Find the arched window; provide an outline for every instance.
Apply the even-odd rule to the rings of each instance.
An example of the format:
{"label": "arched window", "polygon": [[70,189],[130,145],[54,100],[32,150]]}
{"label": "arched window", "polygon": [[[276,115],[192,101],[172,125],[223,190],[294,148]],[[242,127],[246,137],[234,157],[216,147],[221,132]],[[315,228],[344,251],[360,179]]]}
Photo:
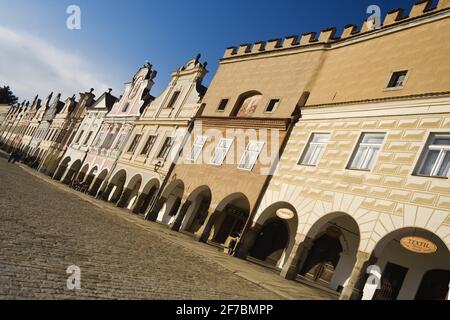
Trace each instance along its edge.
{"label": "arched window", "polygon": [[235,106],[230,116],[242,117],[246,117],[250,116],[255,113],[256,110],[261,101],[262,95],[259,91],[251,91],[243,94],[239,97]]}

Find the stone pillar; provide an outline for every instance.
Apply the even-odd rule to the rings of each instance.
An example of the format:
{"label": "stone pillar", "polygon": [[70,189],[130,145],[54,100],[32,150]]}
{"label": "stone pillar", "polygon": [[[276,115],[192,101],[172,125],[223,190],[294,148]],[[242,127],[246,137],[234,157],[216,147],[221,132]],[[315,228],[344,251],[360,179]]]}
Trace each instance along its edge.
{"label": "stone pillar", "polygon": [[243,235],[241,239],[237,245],[235,256],[239,258],[244,259],[249,255],[251,250],[254,245],[257,238],[263,226],[259,224],[255,224],[255,225],[248,229]]}
{"label": "stone pillar", "polygon": [[293,247],[285,264],[284,264],[280,275],[284,278],[290,280],[295,279],[297,275],[303,266],[308,256],[308,254],[314,243],[314,240],[311,238],[303,236],[305,235],[297,236]]}
{"label": "stone pillar", "polygon": [[203,224],[204,228],[203,228],[201,236],[197,237],[195,237],[197,241],[205,243],[207,242],[212,228],[215,221],[220,212],[216,211],[214,211],[210,216],[209,214],[206,220]]}
{"label": "stone pillar", "polygon": [[161,197],[150,210],[146,216],[146,220],[155,221],[156,221],[159,213],[164,204],[167,200],[167,198],[163,197]]}
{"label": "stone pillar", "polygon": [[187,199],[181,207],[176,217],[175,221],[171,227],[170,228],[170,229],[175,231],[179,231],[181,227],[181,225],[188,210],[192,203],[192,202],[188,200]]}
{"label": "stone pillar", "polygon": [[136,200],[132,208],[132,212],[136,214],[138,214],[139,213],[145,197],[147,195],[144,193],[138,193],[136,197]]}
{"label": "stone pillar", "polygon": [[127,188],[122,192],[122,195],[120,196],[116,206],[120,208],[122,208],[126,207],[130,196],[132,192],[132,190]]}
{"label": "stone pillar", "polygon": [[364,279],[367,279],[366,269],[369,264],[369,260],[370,256],[369,253],[358,251],[356,255],[356,262],[346,286],[344,288],[339,298],[341,300],[353,300],[360,299],[362,295],[362,289],[365,283]]}
{"label": "stone pillar", "polygon": [[110,195],[111,192],[115,186],[113,185],[115,184],[109,183],[106,188],[104,192],[103,192],[101,196],[101,200],[108,201],[108,199]]}

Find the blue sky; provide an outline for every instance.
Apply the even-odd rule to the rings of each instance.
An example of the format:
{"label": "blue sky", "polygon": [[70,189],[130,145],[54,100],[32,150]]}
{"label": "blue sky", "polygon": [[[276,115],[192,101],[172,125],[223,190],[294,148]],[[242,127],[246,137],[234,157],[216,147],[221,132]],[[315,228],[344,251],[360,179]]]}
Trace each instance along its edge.
{"label": "blue sky", "polygon": [[[123,91],[123,83],[129,81],[136,70],[148,59],[159,73],[152,93],[157,96],[169,82],[171,72],[199,53],[208,63],[210,72],[204,83],[209,83],[226,48],[244,43],[283,37],[289,35],[321,30],[335,25],[339,30],[348,23],[360,24],[367,17],[366,10],[369,5],[379,5],[383,16],[392,9],[402,7],[408,12],[415,0],[324,0],[308,1],[280,0],[276,1],[236,0],[221,1],[207,0],[188,1],[174,0],[170,1],[156,0],[69,0],[0,0],[0,85],[9,84],[21,99],[30,99],[36,94],[43,96],[51,91],[62,92],[63,97],[87,90],[93,85],[98,96],[101,90],[111,86],[118,97]],[[81,30],[67,30],[66,25],[67,16],[66,8],[73,3],[81,8]]]}

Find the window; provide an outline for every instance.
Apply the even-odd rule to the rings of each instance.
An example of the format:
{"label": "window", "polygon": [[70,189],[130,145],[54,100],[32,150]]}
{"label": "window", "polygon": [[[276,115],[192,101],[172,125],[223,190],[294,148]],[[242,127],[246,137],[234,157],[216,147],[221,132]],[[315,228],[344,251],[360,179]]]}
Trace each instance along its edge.
{"label": "window", "polygon": [[447,177],[449,172],[450,164],[450,134],[444,135],[437,134],[431,136],[426,146],[422,160],[421,166],[418,174],[426,176],[435,177]]}
{"label": "window", "polygon": [[173,138],[171,137],[167,137],[157,157],[162,159],[166,159],[169,153],[173,143]]}
{"label": "window", "polygon": [[212,158],[210,163],[214,165],[221,166],[232,144],[233,140],[234,139],[221,139],[218,144],[215,150],[214,156]]}
{"label": "window", "polygon": [[251,171],[256,162],[256,161],[259,156],[264,145],[264,142],[256,141],[250,141],[247,145],[246,150],[240,160],[238,167],[240,169]]}
{"label": "window", "polygon": [[324,133],[313,133],[307,146],[298,164],[304,165],[311,166],[316,166],[318,163],[329,141],[330,134]]}
{"label": "window", "polygon": [[123,106],[122,112],[127,112],[130,104],[127,102],[124,107]]}
{"label": "window", "polygon": [[229,99],[222,99],[220,102],[217,110],[220,111],[226,110],[225,109],[229,101]]}
{"label": "window", "polygon": [[403,70],[405,71],[401,71],[393,72],[389,81],[387,88],[400,88],[404,86],[406,78],[406,76],[408,72],[407,70]]}
{"label": "window", "polygon": [[195,140],[191,150],[187,158],[188,160],[193,161],[195,162],[198,158],[207,140],[207,137],[205,136],[197,136]]}
{"label": "window", "polygon": [[76,140],[75,143],[79,143],[80,140],[84,133],[84,130],[82,130]]}
{"label": "window", "polygon": [[114,148],[114,150],[120,150],[121,147],[125,140],[127,135],[126,133],[122,133],[119,137],[119,139],[118,139],[116,144]]}
{"label": "window", "polygon": [[134,152],[136,149],[142,136],[141,134],[136,134],[127,152],[128,153],[134,153]]}
{"label": "window", "polygon": [[141,155],[145,155],[149,153],[149,152],[153,147],[155,143],[156,139],[156,136],[154,135],[150,135],[144,147],[141,152]]}
{"label": "window", "polygon": [[381,148],[382,142],[383,144],[385,134],[371,133],[364,133],[361,137],[355,153],[352,159],[349,169],[366,170],[370,170],[372,167]]}
{"label": "window", "polygon": [[176,91],[172,96],[172,97],[169,102],[166,108],[170,109],[173,108],[180,94],[180,91]]}
{"label": "window", "polygon": [[266,108],[265,112],[274,112],[277,108],[280,102],[280,100],[278,99],[271,99],[269,103]]}
{"label": "window", "polygon": [[84,146],[85,144],[86,146],[89,141],[93,133],[94,132],[90,131],[87,136],[84,142]]}

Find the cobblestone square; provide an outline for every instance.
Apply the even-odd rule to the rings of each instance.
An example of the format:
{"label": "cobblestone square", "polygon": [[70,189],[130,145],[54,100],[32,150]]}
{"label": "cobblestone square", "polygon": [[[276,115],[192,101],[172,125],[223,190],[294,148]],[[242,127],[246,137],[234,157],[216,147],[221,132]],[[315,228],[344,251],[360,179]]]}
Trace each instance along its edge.
{"label": "cobblestone square", "polygon": [[[294,291],[301,285],[280,278],[275,274],[258,266],[214,252],[212,248],[189,239],[178,239],[174,242],[167,238],[177,237],[161,226],[146,221],[123,210],[112,208],[104,209],[82,198],[63,185],[44,181],[27,170],[0,159],[0,299],[284,299],[287,295],[277,294],[241,277],[207,256],[212,254],[227,262],[242,264],[238,269],[248,269],[250,273],[255,273],[266,279],[279,281]],[[69,291],[66,285],[69,275],[65,271],[71,264],[81,267],[81,290]],[[325,294],[305,287],[296,298],[331,298]],[[194,248],[177,244],[176,241],[183,241]],[[196,246],[207,254],[195,253]],[[152,233],[151,228],[158,230]]]}

